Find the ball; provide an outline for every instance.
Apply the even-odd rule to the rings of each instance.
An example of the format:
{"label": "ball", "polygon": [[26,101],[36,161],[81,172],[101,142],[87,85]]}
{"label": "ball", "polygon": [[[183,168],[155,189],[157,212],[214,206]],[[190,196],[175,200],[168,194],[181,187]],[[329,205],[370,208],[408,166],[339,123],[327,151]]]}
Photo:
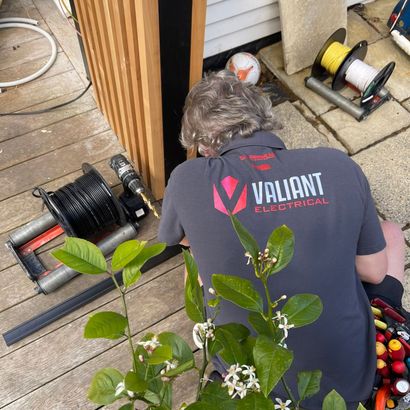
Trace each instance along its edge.
{"label": "ball", "polygon": [[256,57],[249,53],[245,52],[240,52],[230,57],[226,64],[226,69],[232,72],[236,75],[238,79],[245,82],[250,83],[255,85],[258,81],[260,77],[261,71],[260,63]]}

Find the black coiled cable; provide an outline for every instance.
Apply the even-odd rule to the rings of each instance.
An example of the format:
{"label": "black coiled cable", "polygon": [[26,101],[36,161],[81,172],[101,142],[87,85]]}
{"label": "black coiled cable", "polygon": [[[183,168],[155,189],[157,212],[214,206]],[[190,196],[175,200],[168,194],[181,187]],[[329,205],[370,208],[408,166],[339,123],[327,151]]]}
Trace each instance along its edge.
{"label": "black coiled cable", "polygon": [[107,227],[115,224],[122,225],[126,223],[125,216],[121,205],[102,176],[89,164],[83,164],[83,170],[84,174],[73,182],[66,185],[54,192],[46,192],[44,189],[37,187],[33,190],[33,195],[42,198],[44,203],[56,220],[65,231],[67,235],[83,238],[88,238]]}

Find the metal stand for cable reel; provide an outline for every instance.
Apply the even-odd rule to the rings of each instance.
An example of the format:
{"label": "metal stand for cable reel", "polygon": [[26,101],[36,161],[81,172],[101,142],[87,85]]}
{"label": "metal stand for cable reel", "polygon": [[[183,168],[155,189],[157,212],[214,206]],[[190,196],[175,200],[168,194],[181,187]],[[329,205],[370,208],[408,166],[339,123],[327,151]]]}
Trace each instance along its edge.
{"label": "metal stand for cable reel", "polygon": [[351,64],[357,59],[363,60],[367,52],[367,41],[362,41],[355,45],[349,52],[333,77],[331,88],[327,86],[324,82],[330,75],[321,64],[322,59],[324,54],[331,44],[335,42],[344,43],[346,36],[346,29],[340,28],[329,37],[319,52],[312,67],[311,76],[304,79],[306,87],[315,92],[344,111],[353,116],[356,120],[361,121],[367,117],[375,110],[380,107],[383,103],[391,98],[389,91],[384,86],[394,69],[395,63],[391,62],[379,71],[377,75],[365,90],[361,94],[360,105],[356,104],[345,97],[338,92],[347,85],[345,78],[346,73]]}
{"label": "metal stand for cable reel", "polygon": [[[47,269],[39,257],[38,252],[42,247],[59,236],[65,233],[70,236],[76,236],[91,240],[97,245],[105,256],[110,255],[120,243],[136,237],[139,225],[137,221],[148,213],[148,209],[142,200],[128,192],[128,187],[123,184],[124,190],[119,199],[114,194],[104,179],[95,168],[88,164],[83,164],[84,175],[76,180],[76,182],[83,178],[94,178],[93,182],[100,186],[112,201],[117,216],[111,222],[116,225],[107,226],[107,230],[89,232],[89,236],[80,235],[78,231],[74,230],[73,225],[59,209],[52,194],[47,193],[43,190],[49,212],[19,228],[10,234],[6,246],[11,252],[25,273],[36,285],[35,290],[39,293],[49,294],[54,291],[79,274],[65,265],[57,264],[51,269]],[[81,195],[86,196],[91,194],[83,189]],[[97,204],[98,206],[106,208],[106,204]],[[92,208],[88,217],[92,218]],[[68,184],[63,188],[67,187],[74,184]],[[93,198],[94,201],[101,198]],[[113,231],[113,226],[117,227]]]}

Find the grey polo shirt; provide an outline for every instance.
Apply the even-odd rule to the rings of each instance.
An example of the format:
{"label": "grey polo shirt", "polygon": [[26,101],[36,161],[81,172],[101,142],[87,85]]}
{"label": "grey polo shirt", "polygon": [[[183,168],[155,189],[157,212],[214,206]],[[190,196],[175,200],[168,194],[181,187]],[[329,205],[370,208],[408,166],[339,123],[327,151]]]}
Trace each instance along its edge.
{"label": "grey polo shirt", "polygon": [[[172,172],[165,194],[159,231],[159,240],[174,245],[186,236],[198,265],[207,300],[212,274],[221,273],[238,276],[252,280],[263,295],[263,289],[255,278],[251,265],[247,266],[244,251],[231,225],[227,210],[235,214],[256,239],[263,250],[270,233],[284,223],[293,230],[295,235],[295,249],[294,258],[287,268],[270,278],[270,292],[273,300],[284,294],[311,293],[319,295],[324,305],[323,313],[316,323],[302,328],[290,330],[287,345],[294,353],[294,363],[286,378],[295,393],[297,371],[321,369],[323,373],[320,393],[302,404],[306,409],[321,409],[322,398],[332,389],[336,389],[348,403],[348,408],[356,409],[358,401],[365,401],[370,395],[375,373],[375,330],[367,298],[355,269],[355,256],[371,254],[381,251],[385,244],[367,180],[359,166],[339,150],[326,148],[287,150],[281,140],[272,133],[259,131],[248,138],[235,139],[225,146],[218,157],[194,159],[183,163]],[[239,322],[247,324],[247,312],[228,302],[224,302],[216,323]],[[279,385],[274,394],[285,396]]]}

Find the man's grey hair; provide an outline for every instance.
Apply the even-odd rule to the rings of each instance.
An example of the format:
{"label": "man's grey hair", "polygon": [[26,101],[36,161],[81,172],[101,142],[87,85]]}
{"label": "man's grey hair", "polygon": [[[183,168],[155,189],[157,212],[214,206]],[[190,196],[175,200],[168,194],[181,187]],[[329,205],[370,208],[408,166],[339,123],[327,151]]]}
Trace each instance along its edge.
{"label": "man's grey hair", "polygon": [[241,81],[231,72],[224,70],[219,72],[208,75],[193,87],[186,98],[180,138],[181,144],[187,149],[192,149],[199,144],[218,153],[221,147],[227,143],[234,137],[248,137],[254,132],[260,130],[271,130],[281,128],[273,117],[271,100],[264,96],[261,89],[253,85]]}

